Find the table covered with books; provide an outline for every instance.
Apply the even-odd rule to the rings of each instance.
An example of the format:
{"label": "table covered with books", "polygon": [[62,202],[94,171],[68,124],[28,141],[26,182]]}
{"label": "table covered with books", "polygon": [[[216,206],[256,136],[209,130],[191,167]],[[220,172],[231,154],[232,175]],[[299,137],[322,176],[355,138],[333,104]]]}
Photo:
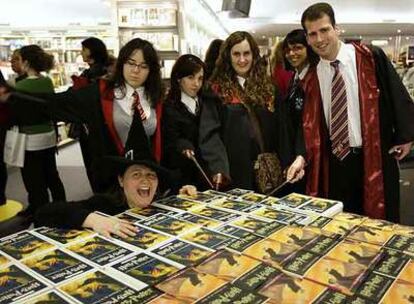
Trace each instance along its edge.
{"label": "table covered with books", "polygon": [[282,198],[269,197],[240,189],[233,189],[226,193],[209,190],[198,194],[197,198],[174,196],[156,202],[148,209],[131,209],[117,216],[135,223],[139,228],[137,235],[128,239],[106,238],[88,230],[66,230],[42,227],[17,233],[0,240],[0,303],[159,303],[167,304],[206,303],[232,303],[236,304],[263,303],[414,303],[414,228],[343,212],[342,202],[320,199],[294,193]]}

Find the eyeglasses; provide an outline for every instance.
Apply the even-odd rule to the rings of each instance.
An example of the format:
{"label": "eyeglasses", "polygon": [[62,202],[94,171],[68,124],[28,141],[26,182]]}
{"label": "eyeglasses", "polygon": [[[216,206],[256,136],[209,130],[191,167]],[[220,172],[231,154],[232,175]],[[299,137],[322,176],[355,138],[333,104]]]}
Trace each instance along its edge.
{"label": "eyeglasses", "polygon": [[145,70],[149,69],[149,65],[146,63],[142,63],[138,64],[133,61],[134,60],[128,59],[125,64],[127,64],[131,70],[135,70],[136,69],[141,70]]}

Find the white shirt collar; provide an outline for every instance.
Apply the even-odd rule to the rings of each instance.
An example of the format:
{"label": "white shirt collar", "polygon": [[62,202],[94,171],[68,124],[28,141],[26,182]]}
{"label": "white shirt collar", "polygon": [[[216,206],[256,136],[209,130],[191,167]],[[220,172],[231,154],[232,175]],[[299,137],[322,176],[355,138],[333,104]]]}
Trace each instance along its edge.
{"label": "white shirt collar", "polygon": [[[340,47],[339,45],[339,50],[337,56],[335,60],[339,60],[342,65],[346,66],[350,64],[352,64],[353,60],[352,61],[352,56],[355,56],[354,50],[354,46],[351,44],[346,44],[341,41],[339,41]],[[321,58],[320,59],[320,64],[323,65],[330,65],[331,61]]]}
{"label": "white shirt collar", "polygon": [[193,115],[194,113],[195,115],[198,102],[198,98],[197,96],[194,98],[190,96],[184,92],[181,92],[181,100],[182,102]]}
{"label": "white shirt collar", "polygon": [[125,90],[126,88],[125,97],[122,93],[121,89],[119,88],[115,89],[114,93],[116,99],[124,99],[126,96],[127,98],[131,97],[136,90],[140,97],[141,99],[144,95],[145,89],[143,86],[141,86],[135,89],[127,83],[125,83]]}
{"label": "white shirt collar", "polygon": [[309,69],[309,66],[311,65],[307,64],[302,70],[299,74],[296,70],[295,77],[295,78],[299,78],[299,80],[302,80],[306,75]]}
{"label": "white shirt collar", "polygon": [[243,89],[244,89],[245,81],[246,83],[246,78],[242,77],[237,75],[237,78],[238,82]]}

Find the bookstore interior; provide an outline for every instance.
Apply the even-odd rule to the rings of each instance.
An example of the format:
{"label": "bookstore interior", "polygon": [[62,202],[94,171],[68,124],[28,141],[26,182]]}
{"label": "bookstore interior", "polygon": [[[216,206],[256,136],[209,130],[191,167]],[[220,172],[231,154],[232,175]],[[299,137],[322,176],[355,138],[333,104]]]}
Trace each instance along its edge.
{"label": "bookstore interior", "polygon": [[[279,198],[240,188],[225,191],[202,190],[193,195],[181,194],[165,197],[144,208],[132,208],[114,215],[97,212],[101,218],[113,220],[116,227],[127,221],[137,228],[133,236],[112,234],[108,236],[91,229],[64,229],[56,227],[33,227],[0,239],[0,303],[136,303],[166,304],[215,303],[254,304],[339,303],[414,303],[414,227],[346,212],[342,202],[295,193],[291,193]],[[67,91],[72,85],[72,75],[79,75],[89,66],[83,61],[81,42],[89,37],[97,37],[104,42],[110,55],[117,56],[121,47],[136,36],[150,41],[157,51],[161,62],[161,77],[168,83],[174,63],[183,54],[194,54],[203,60],[211,41],[218,38],[225,39],[234,31],[242,30],[251,33],[258,43],[261,56],[271,58],[277,46],[290,31],[301,27],[300,20],[303,10],[317,1],[243,0],[30,0],[0,0],[0,69],[6,80],[13,75],[10,59],[14,51],[26,45],[35,44],[54,56],[55,66],[48,73],[56,92]],[[334,6],[342,40],[376,45],[382,48],[394,67],[410,95],[414,99],[414,1],[333,0],[327,2]],[[61,147],[75,141],[67,136],[70,125],[58,121],[58,135]]]}

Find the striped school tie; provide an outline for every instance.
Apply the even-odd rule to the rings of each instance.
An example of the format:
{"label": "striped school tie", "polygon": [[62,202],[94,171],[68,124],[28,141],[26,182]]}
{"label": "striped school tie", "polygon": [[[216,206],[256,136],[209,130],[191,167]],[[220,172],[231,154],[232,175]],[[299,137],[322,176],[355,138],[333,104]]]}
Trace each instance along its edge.
{"label": "striped school tie", "polygon": [[133,112],[137,111],[140,116],[141,120],[143,121],[147,119],[147,118],[141,103],[140,100],[139,95],[135,90],[133,94],[132,93],[133,100],[132,107],[131,107]]}
{"label": "striped school tie", "polygon": [[331,91],[331,107],[330,136],[333,154],[341,161],[350,153],[350,149],[348,125],[347,98],[345,81],[339,69],[339,61],[337,60],[331,63],[331,65],[335,70],[332,82]]}

